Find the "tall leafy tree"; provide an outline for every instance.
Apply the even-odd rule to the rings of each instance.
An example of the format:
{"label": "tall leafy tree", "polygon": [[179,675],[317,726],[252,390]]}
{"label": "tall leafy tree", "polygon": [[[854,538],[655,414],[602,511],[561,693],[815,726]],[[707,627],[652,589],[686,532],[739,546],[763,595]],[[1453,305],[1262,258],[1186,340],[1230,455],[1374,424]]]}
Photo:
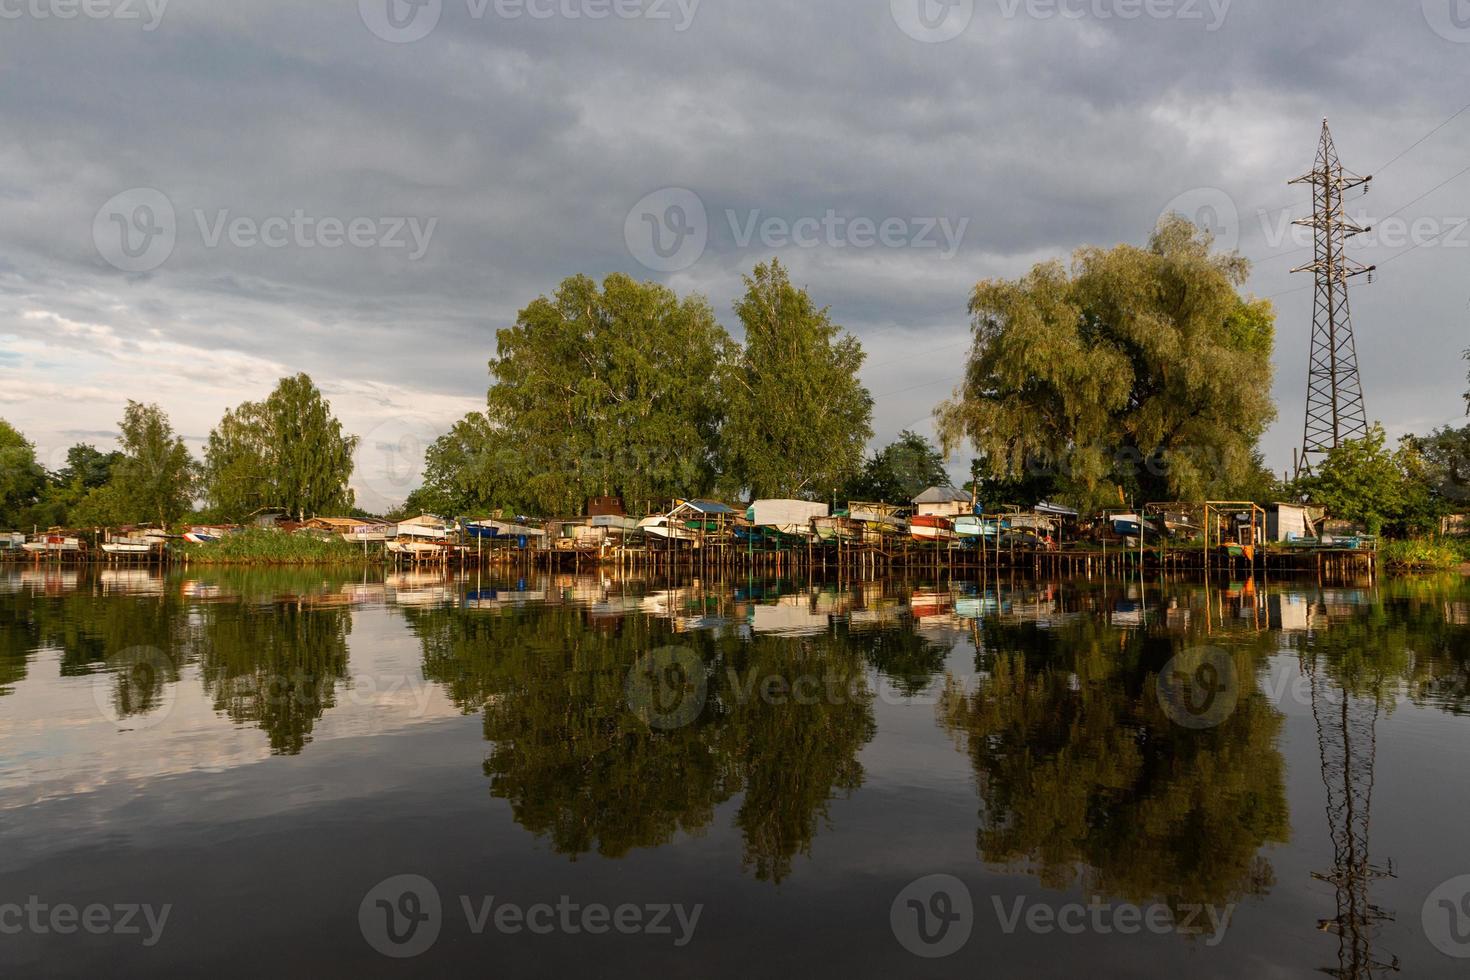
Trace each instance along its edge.
{"label": "tall leafy tree", "polygon": [[334,510],[349,510],[355,501],[350,485],[359,437],[344,435],[342,424],[332,413],[331,406],[309,376],[304,373],[282,379],[264,402],[246,403],[226,413],[209,438],[206,450],[205,475],[206,495],[211,505],[226,516],[237,520],[264,506],[280,507],[301,519]]}
{"label": "tall leafy tree", "polygon": [[404,509],[412,513],[431,513],[456,516],[483,515],[497,509],[512,511],[527,509],[528,503],[521,488],[524,478],[522,455],[490,421],[484,413],[469,414],[427,448],[423,486],[410,495]]}
{"label": "tall leafy tree", "polygon": [[846,496],[851,500],[880,501],[905,504],[928,487],[946,485],[950,482],[943,455],[927,438],[905,429],[895,441],[866,459],[861,472],[848,484]]}
{"label": "tall leafy tree", "polygon": [[723,481],[730,492],[748,491],[752,496],[822,498],[860,471],[863,448],[871,436],[872,398],[857,376],[865,357],[860,342],[831,321],[827,308],[817,308],[805,290],[794,287],[781,263],[774,259],[745,277],[747,292],[734,306],[745,333],[744,349],[722,371],[721,385],[727,416],[720,442]]}
{"label": "tall leafy tree", "polygon": [[18,526],[22,519],[22,511],[35,503],[46,483],[45,471],[38,462],[34,445],[9,423],[0,418],[0,526]]}
{"label": "tall leafy tree", "polygon": [[[600,285],[583,275],[569,278],[549,297],[540,297],[520,312],[515,326],[499,331],[497,357],[489,363],[494,382],[489,392],[485,433],[494,433],[500,445],[514,447],[520,462],[516,478],[523,498],[543,512],[579,513],[589,496],[619,495],[635,509],[677,496],[694,496],[708,491],[714,482],[713,447],[719,423],[719,404],[710,383],[730,341],[704,298],[681,298],[664,286],[612,274]],[[490,453],[491,465],[506,463],[502,453]]]}
{"label": "tall leafy tree", "polygon": [[115,498],[117,510],[113,512],[123,520],[154,522],[162,526],[176,521],[191,509],[196,477],[195,463],[182,438],[175,433],[167,416],[159,406],[143,404],[129,400],[120,425],[120,443],[124,458],[113,469],[109,489]]}
{"label": "tall leafy tree", "polygon": [[998,479],[1035,475],[1038,463],[1058,476],[1076,502],[1087,505],[1116,502],[1119,486],[1134,498],[1169,499],[1231,494],[1260,477],[1252,451],[1276,413],[1270,395],[1274,313],[1269,303],[1238,294],[1250,264],[1237,254],[1213,254],[1211,236],[1175,214],[1163,219],[1146,247],[1080,248],[1069,273],[1058,261],[1039,265],[1018,281],[981,281],[971,298],[974,344],[962,385],[936,412],[947,451],[972,442]]}

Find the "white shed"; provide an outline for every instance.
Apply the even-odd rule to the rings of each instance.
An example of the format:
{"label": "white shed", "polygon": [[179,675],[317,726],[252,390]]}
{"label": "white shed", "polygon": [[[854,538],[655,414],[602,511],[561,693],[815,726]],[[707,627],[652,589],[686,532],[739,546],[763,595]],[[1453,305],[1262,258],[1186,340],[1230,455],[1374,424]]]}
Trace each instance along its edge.
{"label": "white shed", "polygon": [[752,524],[782,528],[806,529],[814,518],[830,516],[828,504],[808,501],[792,500],[757,500],[751,506],[748,512],[748,517]]}
{"label": "white shed", "polygon": [[953,487],[931,487],[912,500],[917,516],[935,516],[949,518],[970,514],[973,508],[972,498],[970,494]]}

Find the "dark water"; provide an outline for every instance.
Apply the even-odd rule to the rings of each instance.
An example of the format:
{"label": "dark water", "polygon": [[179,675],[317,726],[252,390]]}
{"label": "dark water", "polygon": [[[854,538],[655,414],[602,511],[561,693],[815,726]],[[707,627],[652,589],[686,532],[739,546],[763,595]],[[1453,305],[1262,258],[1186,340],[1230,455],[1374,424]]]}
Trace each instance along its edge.
{"label": "dark water", "polygon": [[1325,589],[1314,583],[981,582],[943,584],[656,583],[567,577],[512,581],[334,577],[317,572],[185,573],[34,571],[9,566],[0,583],[0,975],[423,974],[677,976],[777,975],[1218,977],[1465,976],[1470,965],[1470,653],[1470,586],[1457,576]]}

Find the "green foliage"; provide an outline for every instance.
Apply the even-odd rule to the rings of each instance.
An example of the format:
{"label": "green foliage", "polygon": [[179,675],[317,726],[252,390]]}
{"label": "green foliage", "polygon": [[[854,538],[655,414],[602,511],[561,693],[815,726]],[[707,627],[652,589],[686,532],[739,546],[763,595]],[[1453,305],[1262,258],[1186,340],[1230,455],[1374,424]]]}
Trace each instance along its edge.
{"label": "green foliage", "polygon": [[742,352],[724,366],[720,384],[727,415],[720,441],[723,488],[733,496],[744,490],[757,497],[824,499],[829,491],[846,483],[861,468],[863,447],[871,436],[872,398],[857,376],[865,357],[859,341],[831,322],[827,309],[815,307],[805,290],[794,288],[779,261],[773,260],[745,278],[747,292],[734,308],[746,332]]}
{"label": "green foliage", "polygon": [[523,490],[523,456],[507,439],[504,432],[495,428],[484,413],[471,413],[431,445],[426,452],[424,485],[409,496],[403,510],[412,514],[429,513],[453,516],[484,516],[498,509],[510,512],[534,509],[534,502]]}
{"label": "green foliage", "polygon": [[1365,439],[1347,441],[1329,452],[1314,474],[1297,482],[1297,491],[1326,508],[1330,516],[1355,523],[1376,534],[1386,531],[1428,530],[1436,523],[1433,508],[1423,476],[1424,466],[1413,440],[1405,440],[1397,450],[1389,449],[1382,426],[1375,424]]}
{"label": "green foliage", "polygon": [[113,467],[108,488],[119,520],[127,522],[150,522],[166,527],[189,511],[196,479],[196,465],[181,437],[175,434],[167,417],[158,405],[145,405],[129,400],[120,424],[123,459]]}
{"label": "green foliage", "polygon": [[996,479],[1012,479],[1052,472],[1064,496],[1085,507],[1115,505],[1119,486],[1133,499],[1189,499],[1230,494],[1256,478],[1255,443],[1276,415],[1270,396],[1274,313],[1268,301],[1244,299],[1237,291],[1250,270],[1241,256],[1211,254],[1212,237],[1176,215],[1162,220],[1147,248],[1079,249],[1070,274],[1057,262],[1039,265],[1019,280],[980,282],[970,302],[975,341],[962,387],[936,411],[947,452],[972,442]]}
{"label": "green foliage", "polygon": [[363,564],[378,561],[380,556],[375,553],[366,556],[362,547],[335,536],[327,538],[306,534],[296,534],[266,529],[247,529],[213,542],[201,544],[186,543],[182,545],[182,552],[191,564],[212,565],[250,564],[273,565]]}
{"label": "green foliage", "polygon": [[942,453],[921,435],[905,429],[897,440],[865,460],[862,471],[846,486],[845,497],[850,500],[907,503],[928,487],[947,485],[950,481]]}
{"label": "green foliage", "polygon": [[34,445],[6,421],[0,418],[0,527],[20,527],[23,520],[22,512],[37,501],[45,484],[45,472],[37,460]]}
{"label": "green foliage", "polygon": [[1456,567],[1465,561],[1461,550],[1449,543],[1423,538],[1388,541],[1380,548],[1380,559],[1386,566],[1411,569],[1447,569]]}
{"label": "green foliage", "polygon": [[246,403],[226,413],[208,439],[204,476],[205,493],[211,506],[229,520],[239,521],[263,507],[281,507],[299,519],[351,508],[354,501],[350,483],[358,436],[344,436],[341,422],[332,415],[330,405],[307,374],[282,379],[263,403]]}
{"label": "green foliage", "polygon": [[579,514],[589,497],[617,495],[638,510],[673,497],[702,495],[714,485],[713,451],[719,424],[719,404],[710,382],[730,342],[705,299],[695,296],[682,299],[662,285],[611,274],[600,287],[585,275],[566,279],[551,297],[540,297],[519,313],[516,326],[499,332],[486,420],[468,419],[430,453],[430,485],[446,499],[467,505],[520,504],[543,513]]}

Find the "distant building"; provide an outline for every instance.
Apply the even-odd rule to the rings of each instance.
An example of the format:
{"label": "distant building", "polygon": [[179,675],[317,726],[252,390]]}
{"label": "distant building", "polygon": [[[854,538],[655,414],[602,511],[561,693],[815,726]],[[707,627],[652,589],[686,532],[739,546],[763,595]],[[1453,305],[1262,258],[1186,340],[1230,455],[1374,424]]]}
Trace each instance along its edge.
{"label": "distant building", "polygon": [[1441,521],[1441,534],[1445,536],[1464,536],[1470,533],[1470,514],[1456,514],[1443,517]]}
{"label": "distant building", "polygon": [[949,518],[970,514],[973,510],[973,500],[970,494],[953,487],[931,487],[913,499],[915,514],[921,516],[935,516]]}

